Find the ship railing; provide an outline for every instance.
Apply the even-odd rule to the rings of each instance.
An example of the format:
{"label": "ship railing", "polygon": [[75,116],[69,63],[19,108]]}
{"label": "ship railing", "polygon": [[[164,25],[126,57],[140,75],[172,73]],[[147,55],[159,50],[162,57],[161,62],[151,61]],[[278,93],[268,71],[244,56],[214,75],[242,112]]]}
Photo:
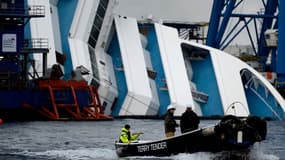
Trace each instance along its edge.
{"label": "ship railing", "polygon": [[33,6],[29,6],[27,13],[29,15],[40,16],[44,16],[45,14],[45,6],[39,5],[31,5]]}
{"label": "ship railing", "polygon": [[192,95],[194,100],[195,100],[202,103],[206,103],[208,101],[208,97],[210,97],[205,93],[195,90],[191,90]]}
{"label": "ship railing", "polygon": [[[249,89],[264,103],[267,107],[268,108],[269,108],[274,115],[274,116],[280,120],[282,120],[282,119],[278,113],[277,113],[273,107],[273,106],[270,105],[268,100],[266,99],[268,96],[270,91],[268,89],[262,82],[258,80],[256,76],[252,75],[245,85],[246,90],[247,89]],[[266,97],[263,97],[258,91],[258,86],[262,86],[264,89]],[[278,104],[278,103],[275,98],[275,108]]]}
{"label": "ship railing", "polygon": [[41,5],[33,5],[26,7],[9,6],[9,7],[5,5],[1,5],[0,10],[0,16],[8,18],[9,17],[44,17],[45,15],[45,6]]}
{"label": "ship railing", "polygon": [[21,47],[21,51],[22,53],[25,52],[39,52],[43,53],[44,52],[48,52],[49,44],[48,39],[46,38],[34,38],[32,39],[25,39],[22,43],[20,49]]}
{"label": "ship railing", "polygon": [[[42,62],[39,63],[43,64],[42,66],[42,74],[45,75],[46,75],[47,67],[47,54],[49,51],[49,46],[48,39],[46,38],[35,38],[31,39],[25,39],[20,45],[20,54],[24,56],[25,64],[24,66],[28,65],[29,56],[27,55],[32,54],[42,54]],[[35,72],[35,68],[33,67],[34,71],[34,73],[32,73],[33,76],[29,75],[32,77],[36,76],[38,77]],[[30,73],[25,73],[28,74]]]}

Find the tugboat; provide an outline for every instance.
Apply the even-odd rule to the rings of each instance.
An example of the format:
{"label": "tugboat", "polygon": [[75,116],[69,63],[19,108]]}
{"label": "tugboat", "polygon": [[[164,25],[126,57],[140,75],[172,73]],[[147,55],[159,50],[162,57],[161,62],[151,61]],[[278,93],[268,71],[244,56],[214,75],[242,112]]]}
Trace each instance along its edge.
{"label": "tugboat", "polygon": [[183,153],[208,152],[216,153],[219,152],[228,151],[243,152],[248,153],[250,149],[256,142],[260,142],[266,139],[267,129],[267,125],[265,120],[256,116],[250,116],[245,119],[240,119],[232,115],[228,115],[223,117],[218,124],[204,128],[196,129],[198,130],[191,131],[172,137],[160,140],[150,141],[140,141],[128,144],[121,143],[115,142],[116,152],[119,157],[132,156],[168,156]]}

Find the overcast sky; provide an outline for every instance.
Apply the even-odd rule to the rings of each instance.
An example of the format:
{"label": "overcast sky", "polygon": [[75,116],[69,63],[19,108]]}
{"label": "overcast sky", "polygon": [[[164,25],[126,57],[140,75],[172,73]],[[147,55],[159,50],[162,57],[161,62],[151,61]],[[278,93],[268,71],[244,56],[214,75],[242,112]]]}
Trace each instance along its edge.
{"label": "overcast sky", "polygon": [[212,6],[212,0],[118,0],[118,4],[116,8],[116,12],[121,14],[134,17],[140,19],[143,17],[141,16],[148,17],[146,16],[151,15],[156,19],[179,20],[194,22],[209,21],[210,13]]}
{"label": "overcast sky", "polygon": [[[191,22],[209,22],[211,13],[212,5],[213,0],[117,0],[118,2],[115,8],[115,12],[121,15],[132,17],[139,19],[145,18],[150,15],[155,19],[175,20]],[[257,13],[262,7],[261,0],[246,0],[235,10],[243,13]],[[232,44],[249,44],[248,36],[246,32],[242,33]],[[235,24],[230,21],[229,26]]]}

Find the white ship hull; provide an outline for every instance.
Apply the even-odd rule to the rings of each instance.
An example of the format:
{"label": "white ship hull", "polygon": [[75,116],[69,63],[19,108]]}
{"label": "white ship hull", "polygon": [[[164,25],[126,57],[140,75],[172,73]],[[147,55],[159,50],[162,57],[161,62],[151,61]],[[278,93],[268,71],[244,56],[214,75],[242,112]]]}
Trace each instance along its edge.
{"label": "white ship hull", "polygon": [[[171,103],[176,104],[176,115],[181,115],[185,108],[185,104],[191,104],[199,116],[209,117],[214,116],[221,116],[231,114],[242,117],[253,115],[278,119],[284,119],[285,101],[272,85],[256,71],[245,63],[234,57],[224,52],[199,44],[180,39],[176,29],[155,22],[147,23],[139,23],[136,19],[112,14],[115,2],[111,1],[103,5],[101,1],[85,0],[70,4],[62,4],[70,2],[59,2],[51,5],[58,11],[51,13],[50,17],[41,20],[54,24],[50,32],[56,32],[61,34],[50,33],[51,39],[61,39],[61,45],[54,41],[51,45],[52,51],[56,50],[67,54],[68,59],[64,67],[66,75],[78,66],[82,65],[90,71],[90,75],[84,77],[90,82],[96,82],[99,86],[99,92],[105,112],[114,116],[162,116],[166,111],[167,106]],[[43,26],[36,29],[31,30],[31,35],[36,37],[47,31]],[[61,18],[65,10],[72,11],[72,15],[65,14],[65,19]],[[54,63],[54,59],[50,58],[48,63]],[[30,22],[35,27],[39,22]]]}

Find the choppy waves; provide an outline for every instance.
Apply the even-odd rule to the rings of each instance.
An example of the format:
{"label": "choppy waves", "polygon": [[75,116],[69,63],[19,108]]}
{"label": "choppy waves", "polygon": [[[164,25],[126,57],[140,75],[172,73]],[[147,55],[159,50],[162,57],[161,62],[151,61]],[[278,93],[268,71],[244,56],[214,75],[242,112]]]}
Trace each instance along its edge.
{"label": "choppy waves", "polygon": [[[25,151],[12,153],[8,156],[6,154],[6,158],[10,158],[14,160],[17,159],[32,159],[61,160],[231,160],[234,158],[229,155],[225,155],[225,153],[208,153],[200,152],[192,154],[185,154],[185,153],[172,156],[168,157],[156,157],[152,156],[136,157],[130,157],[120,158],[116,156],[115,150],[104,148],[78,148],[80,149],[58,150],[50,150],[46,151],[38,152]],[[260,150],[253,149],[249,155],[245,156],[235,157],[235,159],[252,160],[279,160],[280,158],[274,155],[266,154]]]}
{"label": "choppy waves", "polygon": [[15,156],[23,157],[28,157],[32,159],[37,159],[56,160],[103,160],[113,160],[118,158],[114,150],[102,148],[78,148],[80,149],[66,150],[51,150],[40,152],[23,151],[23,152],[14,153]]}
{"label": "choppy waves", "polygon": [[[116,154],[114,144],[114,142],[118,136],[121,127],[126,123],[131,124],[133,131],[141,131],[146,133],[142,135],[141,139],[159,139],[164,137],[163,122],[158,120],[141,120],[125,119],[123,120],[119,120],[104,122],[41,122],[19,123],[2,124],[0,127],[0,160],[4,159],[5,160],[224,160],[232,160],[232,156],[228,154],[220,153],[215,154],[211,153],[205,153],[201,152],[193,154],[180,154],[168,157],[131,157],[119,158]],[[247,160],[284,160],[285,154],[285,129],[284,122],[271,122],[269,125],[267,140],[259,144],[256,144],[248,156],[243,156],[238,159]],[[203,126],[213,123],[210,121],[201,121]]]}

